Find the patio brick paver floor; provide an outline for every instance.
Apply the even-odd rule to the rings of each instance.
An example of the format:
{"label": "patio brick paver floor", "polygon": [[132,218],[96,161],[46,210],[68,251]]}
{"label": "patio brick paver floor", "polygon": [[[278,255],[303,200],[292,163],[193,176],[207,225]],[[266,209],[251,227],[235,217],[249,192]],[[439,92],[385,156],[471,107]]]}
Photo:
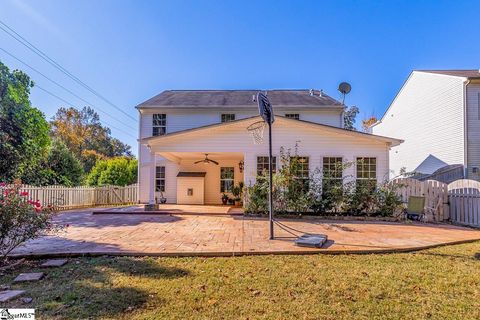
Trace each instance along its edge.
{"label": "patio brick paver floor", "polygon": [[296,247],[291,235],[276,227],[276,240],[268,240],[268,223],[265,219],[247,218],[240,216],[191,214],[159,215],[129,214],[92,214],[92,209],[64,212],[58,216],[59,222],[71,225],[59,234],[33,240],[15,250],[13,255],[59,256],[73,254],[184,255],[231,255],[269,253],[308,253],[313,252],[336,253],[350,253],[381,252],[409,250],[449,243],[463,242],[480,239],[480,231],[472,229],[442,224],[415,224],[380,222],[359,222],[303,220],[282,220],[282,222],[296,229],[312,233],[326,233],[330,241],[321,249]]}

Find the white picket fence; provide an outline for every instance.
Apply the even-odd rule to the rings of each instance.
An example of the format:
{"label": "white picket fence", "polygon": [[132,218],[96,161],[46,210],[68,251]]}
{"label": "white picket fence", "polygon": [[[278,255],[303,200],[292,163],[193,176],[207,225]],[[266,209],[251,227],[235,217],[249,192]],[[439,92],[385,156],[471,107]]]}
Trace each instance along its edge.
{"label": "white picket fence", "polygon": [[433,180],[422,181],[406,178],[399,178],[391,182],[398,185],[397,193],[404,203],[408,203],[409,196],[421,196],[425,197],[425,204],[427,215],[427,221],[433,221],[437,222],[448,221],[458,224],[476,227],[480,227],[480,182],[472,180],[464,179],[457,180],[448,184]]}
{"label": "white picket fence", "polygon": [[25,185],[21,185],[21,191],[28,192],[28,199],[35,201],[39,200],[42,205],[52,205],[59,210],[106,205],[119,205],[134,204],[138,202],[138,185],[135,184],[123,187],[115,186],[90,187],[84,186],[75,187],[51,186],[44,186],[40,187]]}

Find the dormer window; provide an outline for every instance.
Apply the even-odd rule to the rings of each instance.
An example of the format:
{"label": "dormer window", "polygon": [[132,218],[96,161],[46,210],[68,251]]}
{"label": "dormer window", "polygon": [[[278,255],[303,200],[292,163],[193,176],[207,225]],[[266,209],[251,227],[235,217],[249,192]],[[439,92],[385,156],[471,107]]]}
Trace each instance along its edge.
{"label": "dormer window", "polygon": [[156,136],[165,135],[166,133],[166,114],[153,114],[152,125],[152,136]]}
{"label": "dormer window", "polygon": [[299,114],[285,114],[285,117],[288,118],[292,119],[299,120]]}
{"label": "dormer window", "polygon": [[235,114],[221,114],[221,121],[222,123],[226,122],[230,122],[235,120]]}

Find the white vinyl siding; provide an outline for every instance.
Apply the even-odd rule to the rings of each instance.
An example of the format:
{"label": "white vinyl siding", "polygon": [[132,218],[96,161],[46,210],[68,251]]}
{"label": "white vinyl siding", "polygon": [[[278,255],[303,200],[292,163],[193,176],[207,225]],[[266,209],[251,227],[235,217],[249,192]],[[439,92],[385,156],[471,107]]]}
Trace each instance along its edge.
{"label": "white vinyl siding", "polygon": [[374,134],[404,139],[404,143],[391,149],[390,156],[390,164],[392,171],[392,176],[398,175],[403,166],[408,171],[414,171],[421,162],[431,155],[448,164],[464,164],[464,139],[463,84],[463,78],[440,75],[421,72],[413,72],[400,91],[385,114],[380,123],[372,128]]}
{"label": "white vinyl siding", "polygon": [[[148,110],[142,111],[140,122],[140,132],[141,138],[152,137],[152,132],[153,114],[160,112],[166,114],[167,120],[167,125],[166,129],[167,133],[171,133],[188,129],[219,123],[221,122],[221,114],[235,114],[235,120],[245,119],[251,117],[258,116],[258,108],[244,108],[223,109],[221,108],[209,108],[181,109],[177,110],[158,108],[158,111]],[[334,126],[341,127],[341,110],[337,109],[328,110],[322,109],[315,110],[305,109],[293,110],[280,108],[274,113],[282,116],[293,113],[301,113],[301,120]]]}
{"label": "white vinyl siding", "polygon": [[[180,171],[206,171],[205,184],[205,204],[221,204],[220,181],[220,167],[235,167],[235,183],[242,181],[248,186],[255,183],[257,175],[257,157],[265,155],[266,144],[255,145],[245,127],[257,120],[252,118],[252,121],[232,124],[227,127],[216,127],[186,135],[181,135],[161,138],[157,143],[152,143],[152,152],[198,152],[225,153],[225,158],[228,158],[228,153],[241,152],[245,155],[243,159],[228,160],[214,159],[220,162],[219,166],[210,165],[202,166],[194,165],[192,160],[182,160],[180,164],[166,161],[166,195],[168,203],[174,203],[176,199],[176,174]],[[354,138],[337,132],[330,132],[320,127],[310,127],[299,121],[292,121],[285,119],[277,118],[273,126],[273,152],[278,155],[282,146],[293,151],[298,141],[300,155],[308,157],[310,172],[322,166],[323,157],[334,155],[342,157],[344,161],[354,161],[358,156],[373,157],[377,158],[377,181],[383,181],[388,175],[388,143],[373,140],[367,136],[364,138],[360,135]],[[355,168],[351,167],[345,170],[344,174],[347,182],[350,177],[355,177]],[[244,160],[244,171],[240,174],[238,164],[240,160]],[[140,181],[141,186],[150,181]]]}
{"label": "white vinyl siding", "polygon": [[480,176],[478,172],[477,173],[473,172],[473,168],[480,168],[480,83],[472,83],[467,86],[466,91],[467,117],[467,176],[469,179],[480,180]]}

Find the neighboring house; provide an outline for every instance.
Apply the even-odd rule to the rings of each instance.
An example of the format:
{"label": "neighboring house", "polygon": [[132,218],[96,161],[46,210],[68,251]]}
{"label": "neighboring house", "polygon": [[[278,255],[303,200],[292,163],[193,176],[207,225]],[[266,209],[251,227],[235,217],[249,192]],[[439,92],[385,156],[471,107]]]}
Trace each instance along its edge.
{"label": "neighboring house", "polygon": [[[230,193],[233,185],[241,181],[247,186],[255,183],[258,172],[268,169],[268,143],[255,145],[246,127],[260,119],[255,99],[258,90],[168,90],[137,106],[140,114],[139,163],[139,194],[141,203],[152,203],[157,199],[166,198],[168,203],[193,204],[220,204],[222,193]],[[298,143],[306,179],[315,168],[329,167],[337,161],[351,161],[362,157],[368,165],[357,168],[352,167],[342,174],[363,179],[383,180],[388,174],[389,163],[388,154],[390,147],[398,145],[400,140],[342,129],[344,105],[320,91],[314,90],[269,90],[267,94],[273,106],[276,117],[273,127],[274,170],[280,166],[280,147],[293,150]],[[207,152],[210,159],[219,163],[194,163],[205,158]],[[265,129],[265,141],[269,137]]]}
{"label": "neighboring house", "polygon": [[[480,153],[480,75],[479,70],[421,70],[412,72],[379,122],[372,127],[372,132],[381,135],[401,137],[406,142],[393,148],[390,153],[390,166],[394,175],[399,174],[402,167],[408,172],[414,172],[421,177],[437,179],[441,181],[448,182],[465,177],[479,181]],[[465,169],[459,170],[460,165]]]}

